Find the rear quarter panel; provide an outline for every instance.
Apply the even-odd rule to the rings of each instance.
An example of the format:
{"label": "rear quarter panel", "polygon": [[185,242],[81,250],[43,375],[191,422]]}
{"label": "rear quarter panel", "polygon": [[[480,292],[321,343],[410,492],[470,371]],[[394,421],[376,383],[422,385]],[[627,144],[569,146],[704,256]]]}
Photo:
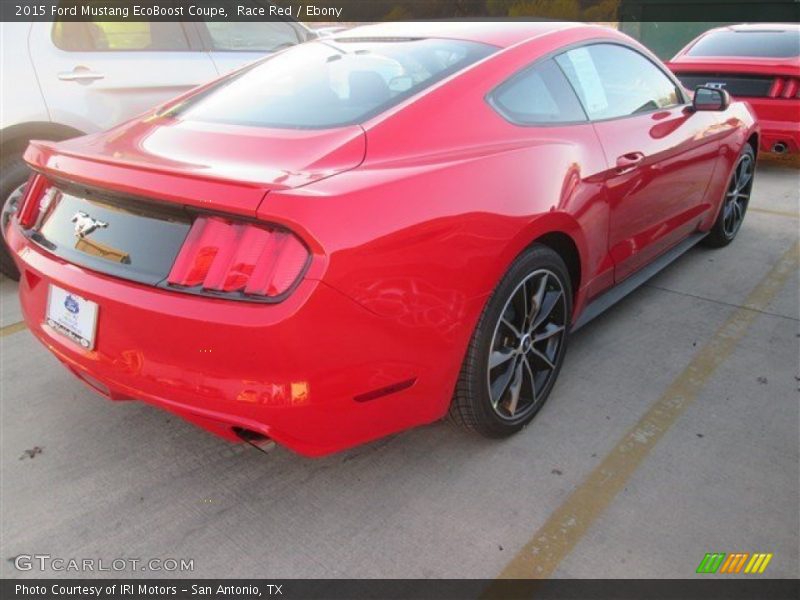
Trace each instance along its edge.
{"label": "rear quarter panel", "polygon": [[[562,138],[541,139],[541,131],[536,139],[472,155],[465,150],[444,160],[374,165],[291,192],[269,192],[259,208],[259,217],[281,222],[303,235],[316,255],[308,277],[317,277],[377,316],[387,320],[397,346],[414,365],[419,378],[415,393],[433,404],[436,416],[445,414],[466,346],[486,301],[514,258],[537,238],[555,230],[572,237],[587,267],[586,279],[591,283],[603,278],[604,258],[608,214],[601,183],[585,173],[581,164],[602,160],[599,148]],[[578,298],[584,298],[588,285],[581,284]],[[363,335],[357,328],[352,336]],[[591,129],[581,135],[593,136]]]}
{"label": "rear quarter panel", "polygon": [[591,124],[550,127],[522,127],[508,123],[483,98],[493,87],[552,47],[543,40],[532,40],[474,68],[391,115],[366,125],[367,157],[358,169],[299,189],[268,193],[258,210],[259,218],[282,222],[308,239],[326,265],[320,272],[322,280],[376,314],[392,320],[418,354],[420,368],[428,368],[447,388],[438,397],[440,414],[444,413],[469,339],[487,299],[517,255],[543,234],[558,232],[570,236],[581,258],[581,272],[577,287],[576,314],[587,297],[610,285],[613,272],[607,258],[608,209],[602,184],[607,162]]}

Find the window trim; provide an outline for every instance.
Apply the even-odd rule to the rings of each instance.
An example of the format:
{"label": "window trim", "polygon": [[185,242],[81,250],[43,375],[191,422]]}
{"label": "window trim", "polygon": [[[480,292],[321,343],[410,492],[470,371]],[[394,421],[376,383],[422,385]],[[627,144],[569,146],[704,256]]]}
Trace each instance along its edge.
{"label": "window trim", "polygon": [[[195,37],[190,34],[190,30],[187,28],[188,22],[175,21],[179,26],[184,35],[187,45],[186,49],[153,49],[149,48],[137,49],[101,49],[93,48],[85,50],[77,50],[67,49],[61,46],[57,41],[55,35],[55,29],[60,21],[54,21],[50,28],[50,40],[54,48],[61,52],[72,54],[90,53],[105,54],[136,53],[182,53],[202,51],[202,47],[199,46]],[[89,24],[94,23],[91,21],[81,21],[82,24]]]}
{"label": "window trim", "polygon": [[[517,70],[501,82],[493,87],[484,95],[484,99],[491,108],[503,119],[514,125],[522,127],[535,127],[546,128],[558,126],[570,126],[619,120],[639,117],[663,111],[684,108],[691,106],[691,101],[683,85],[675,74],[660,65],[634,45],[623,40],[606,38],[591,38],[560,47],[540,56],[530,63]],[[644,112],[600,119],[594,119],[589,116],[575,88],[555,58],[572,50],[599,44],[617,45],[628,49],[640,55],[666,76],[676,87],[682,101],[673,107],[665,108],[659,108]],[[553,59],[575,95],[582,109],[587,117],[587,121],[572,121],[545,123],[518,123],[508,118],[495,104],[491,98],[497,90],[511,80],[548,59]]]}

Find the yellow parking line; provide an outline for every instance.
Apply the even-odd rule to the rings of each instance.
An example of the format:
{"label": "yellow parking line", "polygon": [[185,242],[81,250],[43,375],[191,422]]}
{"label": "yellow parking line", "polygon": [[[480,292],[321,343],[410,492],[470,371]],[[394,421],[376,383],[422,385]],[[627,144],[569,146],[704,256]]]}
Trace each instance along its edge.
{"label": "yellow parking line", "polygon": [[[622,438],[604,459],[554,512],[499,574],[500,579],[537,579],[549,577],[613,500],[653,448],[697,396],[720,365],[728,358],[754,321],[761,315],[755,310],[764,310],[796,269],[800,260],[800,243],[796,243],[778,261],[746,298],[741,308],[736,309],[699,351],[663,394]],[[487,597],[496,595],[500,588],[486,590]]]}
{"label": "yellow parking line", "polygon": [[748,211],[771,215],[775,216],[779,216],[787,218],[800,219],[800,213],[793,212],[787,211],[783,211],[753,207],[748,207]]}
{"label": "yellow parking line", "polygon": [[5,337],[12,334],[22,331],[26,329],[26,325],[24,321],[19,322],[4,326],[0,330],[0,337]]}

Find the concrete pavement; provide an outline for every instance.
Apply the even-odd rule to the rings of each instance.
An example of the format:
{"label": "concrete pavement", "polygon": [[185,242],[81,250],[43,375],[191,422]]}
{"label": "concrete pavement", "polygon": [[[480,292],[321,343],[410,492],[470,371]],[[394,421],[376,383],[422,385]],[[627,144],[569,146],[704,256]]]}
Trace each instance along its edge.
{"label": "concrete pavement", "polygon": [[[137,403],[111,403],[93,394],[71,376],[25,330],[1,337],[0,346],[0,577],[41,576],[40,572],[15,570],[13,556],[40,553],[65,558],[192,558],[196,577],[496,577],[681,373],[760,281],[798,240],[800,171],[783,165],[761,164],[746,223],[734,244],[723,250],[694,249],[659,276],[574,336],[561,377],[547,405],[528,429],[506,441],[490,441],[468,435],[443,423],[421,428],[325,459],[309,460],[280,448],[268,455],[221,441],[158,409]],[[773,552],[766,576],[799,577],[800,485],[798,478],[798,357],[800,353],[798,281],[796,269],[705,383],[692,404],[677,419],[554,571],[555,577],[691,577],[706,552]],[[2,327],[20,321],[13,281],[0,282]],[[121,572],[106,575],[167,576],[172,573]],[[79,576],[49,571],[45,575]]]}

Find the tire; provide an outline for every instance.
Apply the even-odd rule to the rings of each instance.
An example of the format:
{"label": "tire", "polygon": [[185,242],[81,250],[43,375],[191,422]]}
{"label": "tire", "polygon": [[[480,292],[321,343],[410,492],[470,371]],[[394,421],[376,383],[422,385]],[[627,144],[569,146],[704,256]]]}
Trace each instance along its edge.
{"label": "tire", "polygon": [[530,422],[545,403],[558,376],[566,350],[572,305],[572,289],[567,267],[559,255],[549,247],[535,244],[517,258],[496,288],[484,309],[469,344],[449,411],[449,419],[457,425],[490,438],[501,438],[514,434]]}
{"label": "tire", "polygon": [[718,248],[726,246],[734,240],[740,229],[744,219],[749,201],[755,175],[755,153],[751,145],[746,144],[735,165],[717,218],[709,233],[703,240],[703,244],[709,247]]}
{"label": "tire", "polygon": [[26,183],[30,173],[29,168],[23,160],[21,155],[13,155],[4,161],[0,167],[0,199],[2,203],[2,218],[1,222],[3,239],[0,249],[0,269],[4,275],[15,280],[19,280],[19,272],[11,256],[5,241],[5,230],[8,220],[15,209],[10,205],[19,200],[20,193]]}

